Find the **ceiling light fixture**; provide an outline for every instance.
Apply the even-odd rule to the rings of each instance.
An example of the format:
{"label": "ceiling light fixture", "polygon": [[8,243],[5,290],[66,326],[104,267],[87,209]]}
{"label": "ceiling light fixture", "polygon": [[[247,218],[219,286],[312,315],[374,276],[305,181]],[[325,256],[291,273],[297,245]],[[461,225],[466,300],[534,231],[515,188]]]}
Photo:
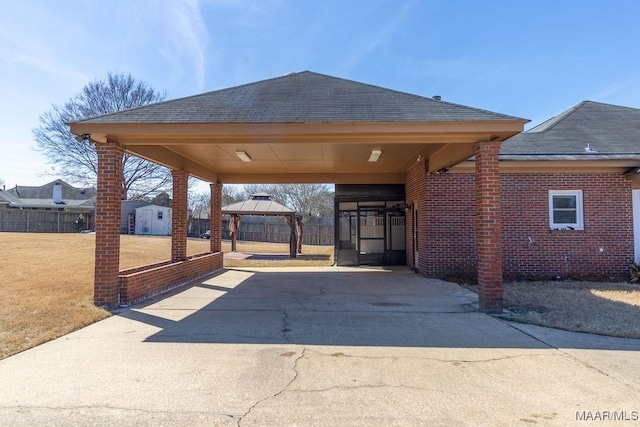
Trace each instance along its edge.
{"label": "ceiling light fixture", "polygon": [[236,154],[238,158],[244,162],[251,162],[251,157],[244,151],[236,151]]}
{"label": "ceiling light fixture", "polygon": [[382,150],[380,149],[373,149],[369,157],[368,162],[377,162],[382,153]]}

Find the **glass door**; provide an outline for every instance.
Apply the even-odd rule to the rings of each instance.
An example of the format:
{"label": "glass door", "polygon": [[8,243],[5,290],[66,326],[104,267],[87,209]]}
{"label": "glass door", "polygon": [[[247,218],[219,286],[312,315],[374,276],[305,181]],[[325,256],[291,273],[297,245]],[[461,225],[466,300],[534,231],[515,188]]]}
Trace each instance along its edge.
{"label": "glass door", "polygon": [[338,214],[338,225],[337,235],[338,239],[337,244],[337,264],[344,266],[354,266],[358,265],[358,230],[357,211],[340,211]]}
{"label": "glass door", "polygon": [[384,265],[385,241],[385,221],[384,208],[373,210],[367,207],[360,210],[359,220],[360,226],[360,242],[359,246],[360,264],[365,265]]}

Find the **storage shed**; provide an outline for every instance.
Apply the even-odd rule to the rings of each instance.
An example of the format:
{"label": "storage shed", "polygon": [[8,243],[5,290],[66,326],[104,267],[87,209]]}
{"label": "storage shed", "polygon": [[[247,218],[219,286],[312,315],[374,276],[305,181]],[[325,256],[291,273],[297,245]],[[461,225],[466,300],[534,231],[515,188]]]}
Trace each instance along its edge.
{"label": "storage shed", "polygon": [[162,235],[164,236],[171,235],[172,219],[172,209],[168,207],[153,205],[147,205],[135,209],[136,220],[135,221],[135,234],[140,235]]}

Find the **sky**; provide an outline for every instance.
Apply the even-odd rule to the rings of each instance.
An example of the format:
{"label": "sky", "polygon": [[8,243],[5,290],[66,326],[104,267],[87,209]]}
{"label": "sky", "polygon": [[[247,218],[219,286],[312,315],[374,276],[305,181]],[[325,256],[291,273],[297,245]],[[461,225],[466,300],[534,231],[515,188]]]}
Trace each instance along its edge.
{"label": "sky", "polygon": [[40,114],[76,95],[90,80],[102,79],[110,72],[130,74],[173,99],[308,70],[429,97],[439,94],[443,100],[530,119],[530,127],[556,115],[582,101],[587,100],[640,108],[640,0],[521,0],[225,0],[0,0],[0,177],[9,189],[16,185],[42,185],[57,178],[46,158],[36,150],[32,130],[38,126]]}

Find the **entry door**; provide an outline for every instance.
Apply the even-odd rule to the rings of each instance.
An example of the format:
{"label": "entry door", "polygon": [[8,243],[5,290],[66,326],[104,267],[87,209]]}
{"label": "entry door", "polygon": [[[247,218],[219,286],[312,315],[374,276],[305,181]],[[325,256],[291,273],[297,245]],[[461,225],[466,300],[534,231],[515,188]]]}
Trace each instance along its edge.
{"label": "entry door", "polygon": [[640,190],[633,190],[632,194],[633,200],[633,212],[634,230],[635,262],[640,264]]}
{"label": "entry door", "polygon": [[359,249],[360,256],[359,263],[363,265],[384,265],[385,243],[385,221],[384,210],[374,211],[360,210],[360,228],[359,232],[360,236]]}
{"label": "entry door", "polygon": [[337,263],[341,266],[358,266],[358,232],[357,211],[346,211],[339,214],[337,235],[338,239],[337,250]]}

